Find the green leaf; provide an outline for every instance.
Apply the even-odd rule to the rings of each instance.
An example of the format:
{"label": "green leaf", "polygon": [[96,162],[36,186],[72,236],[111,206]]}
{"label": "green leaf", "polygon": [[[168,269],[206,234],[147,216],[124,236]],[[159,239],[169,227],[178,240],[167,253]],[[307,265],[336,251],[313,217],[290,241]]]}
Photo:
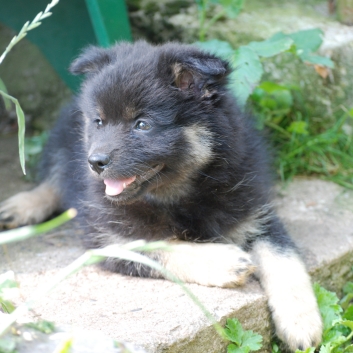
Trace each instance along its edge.
{"label": "green leaf", "polygon": [[268,38],[267,42],[285,40],[283,39],[287,38],[291,39],[293,44],[291,51],[299,57],[303,61],[309,63],[327,67],[332,68],[334,67],[334,62],[330,59],[322,56],[311,54],[318,50],[322,43],[322,39],[323,33],[320,29],[311,29],[309,30],[304,30],[289,34],[285,34],[281,32],[277,33],[269,39]]}
{"label": "green leaf", "polygon": [[[353,282],[348,282],[344,285],[343,290],[343,292],[344,294],[353,293]],[[353,114],[353,110],[352,108],[352,112]]]}
{"label": "green leaf", "polygon": [[13,304],[13,303],[8,300],[6,300],[1,297],[0,298],[0,306],[5,313],[9,314],[13,312],[16,308]]}
{"label": "green leaf", "polygon": [[[10,278],[1,278],[0,276],[0,293],[6,288],[17,288],[18,286],[18,284],[14,279]],[[11,272],[10,273],[11,275]]]}
{"label": "green leaf", "polygon": [[55,325],[54,323],[49,321],[41,320],[42,321],[28,323],[24,325],[26,326],[43,333],[48,334],[49,334],[55,331]]}
{"label": "green leaf", "polygon": [[247,347],[248,347],[250,351],[255,351],[259,350],[262,346],[262,336],[253,332],[254,331],[249,330],[248,331],[244,331],[242,339],[242,346]]}
{"label": "green leaf", "polygon": [[241,345],[242,339],[244,332],[244,331],[240,323],[237,319],[227,319],[227,322],[224,331],[226,338],[232,342],[236,343],[239,347]]}
{"label": "green leaf", "polygon": [[328,291],[320,286],[319,284],[315,283],[314,286],[314,291],[316,295],[321,315],[322,315],[324,324],[324,332],[332,327],[334,321],[341,321],[341,316],[342,308],[338,304],[338,298],[336,294]]}
{"label": "green leaf", "polygon": [[232,57],[232,64],[234,71],[230,75],[230,88],[238,99],[238,103],[242,106],[244,106],[249,96],[253,91],[258,84],[262,76],[263,72],[263,68],[258,55],[251,49],[247,47],[239,47],[239,49],[235,51],[234,55]]}
{"label": "green leaf", "polygon": [[270,81],[264,81],[257,87],[262,89],[268,93],[272,93],[276,91],[282,91],[280,90],[289,91],[289,88],[286,86],[280,85]]}
{"label": "green leaf", "polygon": [[24,113],[17,99],[16,99],[15,103],[18,122],[18,138],[19,150],[20,164],[22,168],[23,174],[26,174],[25,167],[25,150],[24,146],[25,134],[25,118]]}
{"label": "green leaf", "polygon": [[26,159],[27,161],[30,157],[41,153],[46,142],[48,138],[48,133],[45,131],[38,135],[26,138],[25,139],[25,149]]}
{"label": "green leaf", "polygon": [[226,60],[229,59],[234,52],[234,50],[228,42],[218,40],[214,39],[215,40],[211,40],[203,42],[196,42],[195,45],[199,47],[199,48],[219,57]]}
{"label": "green leaf", "polygon": [[322,43],[323,39],[323,33],[321,29],[316,28],[316,29],[303,30],[293,33],[287,35],[293,40],[297,50],[300,50],[304,52],[313,52],[317,51],[320,47]]}
{"label": "green leaf", "polygon": [[[7,98],[4,96],[3,95],[3,100],[5,105],[5,109],[9,111],[11,108],[11,100]],[[0,91],[2,91],[6,93],[7,93],[7,90],[5,85],[3,81],[0,78]]]}
{"label": "green leaf", "polygon": [[353,321],[353,305],[352,305],[348,307],[344,313],[343,318],[347,320]]}
{"label": "green leaf", "polygon": [[343,309],[347,309],[351,302],[353,298],[353,293],[349,293],[343,297],[340,302],[341,305]]}
{"label": "green leaf", "polygon": [[224,8],[225,12],[225,15],[229,17],[230,18],[234,18],[238,16],[242,9],[243,8],[244,0],[211,0],[212,3],[215,3],[220,5]]}
{"label": "green leaf", "polygon": [[17,117],[18,119],[18,131],[19,151],[20,163],[24,174],[26,174],[25,171],[25,160],[24,149],[25,127],[25,119],[23,111],[17,99],[0,90],[0,95],[1,95],[6,98],[9,99],[15,104]]}
{"label": "green leaf", "polygon": [[55,353],[70,353],[72,352],[72,348],[73,338],[70,337],[62,343],[55,349]]}
{"label": "green leaf", "polygon": [[341,345],[344,341],[345,343],[346,338],[339,329],[339,327],[338,326],[334,326],[330,331],[324,333],[323,338],[323,344],[330,343],[332,347],[335,347]]}
{"label": "green leaf", "polygon": [[252,42],[247,45],[247,47],[248,47],[255,51],[259,56],[266,57],[266,58],[274,56],[282,52],[284,52],[290,49],[293,43],[292,39],[288,37],[283,37],[285,38],[280,38],[275,40],[271,39],[259,42]]}
{"label": "green leaf", "polygon": [[317,55],[314,55],[310,53],[304,52],[304,53],[299,55],[302,61],[316,65],[325,66],[329,68],[334,68],[334,64],[332,60],[326,57],[321,56]]}
{"label": "green leaf", "polygon": [[291,133],[295,133],[301,135],[308,135],[308,131],[307,129],[308,125],[306,122],[302,121],[294,121],[296,122],[292,122],[287,128],[287,131]]}
{"label": "green leaf", "polygon": [[349,328],[353,331],[353,321],[347,320],[342,320],[344,321],[340,322],[340,324]]}
{"label": "green leaf", "polygon": [[331,353],[332,350],[331,347],[330,343],[326,343],[328,344],[323,344],[320,348],[320,349],[319,353]]}
{"label": "green leaf", "polygon": [[347,353],[352,353],[353,351],[353,345],[350,345],[344,349],[344,352]]}
{"label": "green leaf", "polygon": [[280,353],[280,350],[278,346],[275,342],[272,342],[272,353]]}
{"label": "green leaf", "polygon": [[234,344],[229,344],[231,345],[228,345],[227,349],[227,353],[249,353],[250,349],[247,347],[239,347]]}

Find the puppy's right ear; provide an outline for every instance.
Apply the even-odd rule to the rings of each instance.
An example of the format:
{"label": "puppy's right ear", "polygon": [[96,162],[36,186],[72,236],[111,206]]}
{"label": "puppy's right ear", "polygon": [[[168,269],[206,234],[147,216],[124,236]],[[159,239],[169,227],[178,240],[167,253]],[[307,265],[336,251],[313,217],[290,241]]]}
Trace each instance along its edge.
{"label": "puppy's right ear", "polygon": [[111,62],[110,50],[93,46],[90,46],[83,50],[82,54],[76,59],[72,63],[69,68],[70,72],[75,75],[91,73],[96,73]]}

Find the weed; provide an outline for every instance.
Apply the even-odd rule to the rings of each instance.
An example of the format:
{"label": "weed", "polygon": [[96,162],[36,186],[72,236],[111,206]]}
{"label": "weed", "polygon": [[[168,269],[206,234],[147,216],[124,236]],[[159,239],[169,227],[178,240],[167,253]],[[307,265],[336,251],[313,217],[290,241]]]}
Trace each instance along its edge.
{"label": "weed", "polygon": [[[321,47],[323,34],[320,29],[311,29],[288,34],[280,32],[261,42],[252,42],[235,50],[228,42],[213,40],[204,41],[207,28],[220,18],[219,14],[236,16],[240,11],[244,1],[232,0],[223,1],[219,0],[198,0],[198,4],[200,23],[200,42],[196,43],[201,48],[229,61],[234,70],[230,77],[230,88],[237,98],[238,103],[244,108],[249,98],[254,108],[257,119],[257,125],[258,129],[268,128],[270,132],[270,138],[277,152],[276,165],[278,173],[283,181],[289,180],[296,175],[314,176],[329,180],[348,188],[353,189],[353,138],[352,127],[353,110],[343,112],[337,117],[330,120],[316,119],[308,114],[295,109],[295,98],[301,96],[299,87],[289,86],[282,86],[272,82],[264,82],[260,83],[263,72],[263,60],[270,57],[286,52],[291,53],[305,63],[313,66],[319,75],[323,75],[330,68],[334,67],[333,62],[328,58],[314,54]],[[207,10],[216,4],[221,9],[207,22]]]}
{"label": "weed", "polygon": [[257,334],[250,330],[244,330],[238,320],[233,318],[234,319],[227,319],[227,322],[224,331],[226,339],[232,342],[228,345],[227,350],[228,353],[248,353],[251,351],[255,351],[259,350],[262,346],[262,335]]}
{"label": "weed", "polygon": [[[19,151],[20,163],[24,174],[26,174],[25,169],[25,154],[24,150],[25,128],[25,118],[24,113],[20,105],[19,101],[15,98],[7,94],[5,85],[0,78],[0,95],[4,99],[5,107],[9,107],[11,101],[15,105],[16,109],[16,113],[18,120],[18,133]],[[34,19],[30,23],[29,21],[24,24],[18,35],[13,38],[0,57],[0,64],[15,45],[26,36],[28,32],[32,30],[41,25],[42,20],[52,15],[50,11],[60,0],[52,0],[50,4],[47,5],[46,9],[42,12],[38,13]]]}
{"label": "weed", "polygon": [[256,88],[251,96],[255,113],[257,117],[257,125],[260,130],[266,127],[270,130],[270,138],[277,152],[276,165],[278,173],[283,181],[289,180],[296,175],[316,176],[326,180],[330,180],[345,187],[353,189],[353,166],[352,162],[353,150],[351,126],[353,122],[353,108],[349,111],[343,111],[333,122],[320,119],[316,120],[294,109],[294,96],[298,94],[298,88],[282,86],[269,82],[263,82]]}
{"label": "weed", "polygon": [[[340,302],[335,293],[327,290],[316,283],[314,285],[314,290],[318,303],[324,326],[322,341],[321,345],[319,349],[319,353],[346,353],[353,352],[353,305],[352,301],[353,297],[353,282],[349,282],[343,287],[344,297]],[[247,353],[261,349],[262,336],[257,334],[252,331],[244,331],[241,325],[237,319],[228,319],[224,330],[226,338],[233,343],[228,344],[228,353]],[[276,342],[272,342],[272,353],[281,353],[280,349]],[[297,350],[296,353],[315,353],[316,347],[311,347],[303,351]]]}

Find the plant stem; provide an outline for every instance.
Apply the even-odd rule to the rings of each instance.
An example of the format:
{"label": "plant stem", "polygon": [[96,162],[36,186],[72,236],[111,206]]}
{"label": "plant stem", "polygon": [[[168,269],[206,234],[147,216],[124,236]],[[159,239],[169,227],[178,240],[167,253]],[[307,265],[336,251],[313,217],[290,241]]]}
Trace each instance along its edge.
{"label": "plant stem", "polygon": [[202,0],[201,5],[201,10],[199,18],[199,23],[200,21],[199,27],[200,25],[199,34],[199,41],[201,42],[205,41],[205,22],[206,16],[207,4],[208,0]]}
{"label": "plant stem", "polygon": [[[86,251],[84,254],[60,271],[60,273],[51,281],[47,284],[39,288],[33,296],[27,301],[16,309],[10,314],[4,316],[0,323],[0,336],[4,334],[17,319],[28,311],[39,301],[66,278],[80,270],[82,267],[104,261],[108,257],[137,262],[144,264],[162,273],[164,277],[178,284],[183,290],[194,302],[198,306],[213,325],[220,336],[225,338],[223,329],[212,315],[189,289],[180,280],[158,263],[151,259],[139,253],[133,252],[137,250],[142,251],[157,249],[170,250],[170,247],[166,246],[164,242],[147,243],[139,241],[120,246],[118,245],[111,245],[104,248]],[[145,249],[142,248],[145,244]]]}
{"label": "plant stem", "polygon": [[0,57],[0,64],[1,64],[5,57],[16,44],[27,35],[27,32],[39,26],[41,23],[40,21],[50,16],[51,15],[50,10],[53,7],[60,1],[58,0],[51,0],[53,1],[49,4],[48,4],[44,12],[40,12],[33,20],[31,23],[29,21],[24,24],[24,25],[17,36],[13,37],[13,38],[3,53]]}
{"label": "plant stem", "polygon": [[226,10],[224,9],[218,13],[214,16],[208,21],[207,25],[204,26],[204,32],[208,31],[210,27],[222,17],[222,16],[226,14]]}
{"label": "plant stem", "polygon": [[7,231],[1,233],[0,238],[0,245],[24,240],[31,237],[37,236],[44,233],[49,231],[65,223],[70,220],[76,216],[77,212],[76,210],[71,208],[57,217],[41,224],[31,226],[27,226]]}

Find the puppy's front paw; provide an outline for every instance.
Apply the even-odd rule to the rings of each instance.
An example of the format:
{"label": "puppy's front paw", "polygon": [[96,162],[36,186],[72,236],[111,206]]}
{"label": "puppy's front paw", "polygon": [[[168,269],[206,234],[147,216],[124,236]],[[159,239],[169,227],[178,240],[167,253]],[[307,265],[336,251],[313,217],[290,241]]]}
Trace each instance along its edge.
{"label": "puppy's front paw", "polygon": [[163,262],[167,268],[183,281],[191,283],[197,283],[203,285],[230,288],[244,284],[249,275],[255,271],[255,267],[252,263],[249,254],[245,252],[235,245],[219,244],[201,244],[190,243],[186,244],[174,245],[174,251],[167,254]]}
{"label": "puppy's front paw", "polygon": [[315,347],[320,343],[322,334],[322,321],[309,276],[302,261],[294,251],[289,249],[280,251],[270,243],[260,242],[255,245],[253,250],[254,260],[258,266],[258,275],[262,285],[268,297],[269,306],[272,312],[272,316],[276,329],[277,336],[287,344],[292,351],[301,350],[305,350],[310,347]]}
{"label": "puppy's front paw", "polygon": [[1,203],[0,204],[0,229],[9,229],[18,227],[22,225],[29,224],[29,217],[25,214],[29,211],[26,211],[26,200],[25,193],[21,193],[16,195]]}
{"label": "puppy's front paw", "polygon": [[0,229],[7,229],[14,228],[25,225],[39,223],[44,220],[57,208],[58,202],[58,196],[52,187],[48,184],[42,182],[39,186],[32,190],[19,193],[0,203]]}
{"label": "puppy's front paw", "polygon": [[322,322],[320,314],[315,303],[312,304],[305,301],[303,297],[301,302],[299,298],[288,303],[287,308],[283,308],[283,312],[281,314],[278,310],[274,314],[273,320],[274,319],[276,326],[276,333],[280,339],[287,343],[287,344],[292,351],[301,350],[305,350],[310,347],[317,347],[321,341],[322,335]]}

